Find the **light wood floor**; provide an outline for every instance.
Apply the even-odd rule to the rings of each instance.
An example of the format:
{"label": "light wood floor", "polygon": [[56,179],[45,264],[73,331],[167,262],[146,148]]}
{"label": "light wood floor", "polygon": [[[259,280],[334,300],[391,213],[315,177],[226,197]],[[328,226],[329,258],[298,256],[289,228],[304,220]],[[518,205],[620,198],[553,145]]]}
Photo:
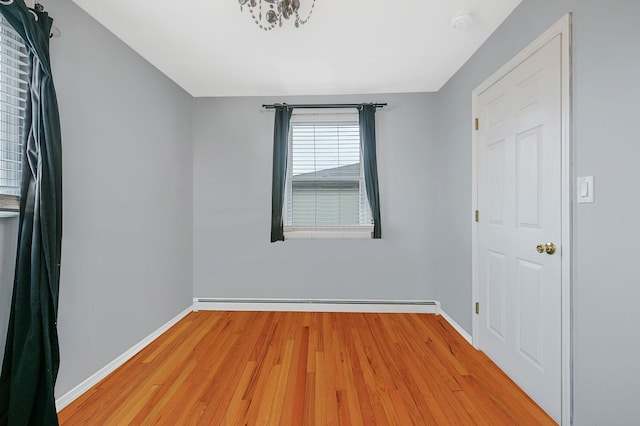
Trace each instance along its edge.
{"label": "light wood floor", "polygon": [[424,314],[295,313],[269,312],[196,312],[188,316],[120,368],[58,414],[62,425],[122,425],[135,424],[190,425],[308,425],[546,425],[555,423],[483,354],[472,348],[442,317]]}

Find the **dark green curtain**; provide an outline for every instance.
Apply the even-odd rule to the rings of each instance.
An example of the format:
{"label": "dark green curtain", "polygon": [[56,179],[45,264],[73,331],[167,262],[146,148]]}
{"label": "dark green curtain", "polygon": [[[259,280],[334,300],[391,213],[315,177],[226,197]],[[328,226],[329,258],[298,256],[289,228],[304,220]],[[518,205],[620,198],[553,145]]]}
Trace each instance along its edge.
{"label": "dark green curtain", "polygon": [[380,210],[376,148],[375,118],[376,108],[374,105],[363,105],[359,110],[359,120],[361,144],[363,159],[363,165],[366,189],[369,203],[374,223],[373,239],[381,239],[381,227]]}
{"label": "dark green curtain", "polygon": [[286,181],[288,154],[288,143],[290,122],[292,113],[292,109],[285,105],[275,107],[274,139],[273,148],[272,198],[271,242],[284,241],[283,209],[286,186]]}
{"label": "dark green curtain", "polygon": [[59,350],[56,323],[58,304],[62,225],[61,135],[56,95],[52,78],[49,51],[49,36],[53,20],[42,10],[30,11],[21,0],[0,0],[0,11],[26,42],[30,59],[30,80],[25,123],[19,227],[16,267],[10,318],[2,370],[0,376],[0,425],[58,425],[54,394],[54,388],[59,366]]}

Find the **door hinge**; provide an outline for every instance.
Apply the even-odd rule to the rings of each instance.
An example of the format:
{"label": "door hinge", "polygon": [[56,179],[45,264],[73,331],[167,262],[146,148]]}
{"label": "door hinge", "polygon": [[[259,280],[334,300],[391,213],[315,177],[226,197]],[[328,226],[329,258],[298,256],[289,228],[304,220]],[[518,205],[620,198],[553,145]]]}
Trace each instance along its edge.
{"label": "door hinge", "polygon": [[478,222],[479,222],[479,210],[475,210],[475,221]]}
{"label": "door hinge", "polygon": [[478,314],[480,313],[480,306],[479,302],[476,302],[475,305],[475,313]]}
{"label": "door hinge", "polygon": [[475,118],[475,129],[476,131],[479,130],[479,119],[477,118]]}

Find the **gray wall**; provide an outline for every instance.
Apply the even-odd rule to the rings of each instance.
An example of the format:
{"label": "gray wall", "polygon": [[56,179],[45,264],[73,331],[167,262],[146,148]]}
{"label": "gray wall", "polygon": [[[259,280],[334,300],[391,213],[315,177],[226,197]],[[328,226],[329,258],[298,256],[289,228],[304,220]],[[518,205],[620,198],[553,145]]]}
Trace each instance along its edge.
{"label": "gray wall", "polygon": [[60,106],[63,142],[64,224],[59,317],[59,331],[62,363],[56,390],[58,398],[192,304],[192,198],[191,97],[130,49],[69,0],[57,0],[44,3],[63,33],[61,38],[52,40],[52,64]]}
{"label": "gray wall", "polygon": [[[384,94],[351,97],[267,98],[212,98],[196,100],[194,112],[194,297],[339,299],[433,299],[435,292],[435,179],[436,164],[434,140],[435,130],[435,94]],[[389,106],[377,112],[378,158],[383,240],[293,240],[270,244],[272,142],[274,113],[260,110],[261,104],[274,101],[293,103],[314,102],[388,102]]]}
{"label": "gray wall", "polygon": [[470,222],[471,200],[471,134],[469,128],[471,116],[471,91],[503,64],[568,12],[573,12],[574,48],[574,176],[595,175],[595,204],[574,204],[574,277],[573,284],[575,425],[636,425],[640,414],[637,384],[640,380],[640,368],[637,359],[640,348],[637,326],[640,321],[640,310],[637,306],[640,299],[639,227],[636,217],[640,207],[640,198],[632,185],[640,180],[637,107],[640,91],[637,81],[640,74],[640,3],[636,0],[597,1],[592,0],[524,0],[509,18],[438,94],[438,182],[437,186],[438,252],[438,297],[445,311],[467,330],[471,331],[471,245]]}
{"label": "gray wall", "polygon": [[6,336],[9,318],[14,275],[17,238],[17,217],[0,217],[0,369],[2,365]]}

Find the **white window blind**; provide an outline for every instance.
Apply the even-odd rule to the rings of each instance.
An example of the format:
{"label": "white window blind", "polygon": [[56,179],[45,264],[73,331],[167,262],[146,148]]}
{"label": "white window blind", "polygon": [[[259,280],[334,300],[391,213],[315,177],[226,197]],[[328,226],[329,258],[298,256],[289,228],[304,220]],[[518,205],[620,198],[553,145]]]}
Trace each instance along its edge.
{"label": "white window blind", "polygon": [[291,121],[288,168],[284,218],[285,228],[339,228],[370,227],[372,223],[370,209],[367,198],[361,158],[360,136],[357,112],[352,110],[339,112],[319,112],[311,113],[303,110],[300,114],[294,112]]}
{"label": "white window blind", "polygon": [[29,82],[29,74],[28,70],[29,60],[27,50],[21,37],[1,15],[0,18],[0,209],[18,209],[18,198],[20,194],[23,133],[25,119],[26,101]]}

